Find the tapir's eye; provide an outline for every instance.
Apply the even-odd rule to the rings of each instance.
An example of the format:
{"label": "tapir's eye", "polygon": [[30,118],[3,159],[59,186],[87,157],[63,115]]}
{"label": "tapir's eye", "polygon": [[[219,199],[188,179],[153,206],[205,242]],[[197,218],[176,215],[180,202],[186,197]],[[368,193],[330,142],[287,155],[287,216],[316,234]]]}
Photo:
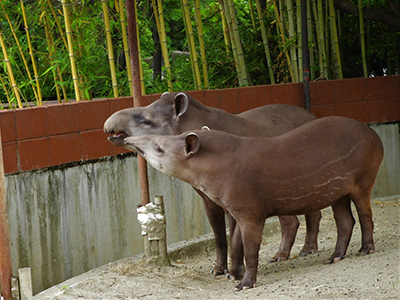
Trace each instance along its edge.
{"label": "tapir's eye", "polygon": [[164,153],[164,151],[161,147],[157,146],[156,147],[156,151],[159,153]]}
{"label": "tapir's eye", "polygon": [[145,118],[142,122],[142,124],[147,125],[148,126],[152,124],[152,122],[150,120],[146,119]]}

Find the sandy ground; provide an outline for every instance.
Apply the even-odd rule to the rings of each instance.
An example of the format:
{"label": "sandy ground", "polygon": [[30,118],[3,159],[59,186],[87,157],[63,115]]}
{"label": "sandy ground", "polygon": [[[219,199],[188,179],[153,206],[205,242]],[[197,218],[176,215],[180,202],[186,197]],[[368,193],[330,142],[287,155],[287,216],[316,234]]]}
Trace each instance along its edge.
{"label": "sandy ground", "polygon": [[[361,233],[358,221],[345,259],[337,263],[329,265],[324,264],[334,250],[336,239],[336,230],[330,207],[324,211],[319,234],[319,252],[305,257],[296,257],[280,263],[267,263],[279,246],[280,233],[272,234],[266,230],[261,248],[257,287],[246,291],[234,292],[234,287],[239,283],[220,276],[216,277],[209,273],[215,258],[215,252],[210,250],[189,258],[175,259],[170,266],[149,265],[131,259],[127,259],[106,265],[98,269],[95,276],[91,276],[85,281],[69,286],[64,286],[57,296],[48,299],[66,300],[74,299],[207,299],[360,299],[400,299],[400,199],[373,200],[376,254],[356,256],[361,244]],[[299,253],[305,234],[305,226],[301,226],[292,252],[293,256]]]}

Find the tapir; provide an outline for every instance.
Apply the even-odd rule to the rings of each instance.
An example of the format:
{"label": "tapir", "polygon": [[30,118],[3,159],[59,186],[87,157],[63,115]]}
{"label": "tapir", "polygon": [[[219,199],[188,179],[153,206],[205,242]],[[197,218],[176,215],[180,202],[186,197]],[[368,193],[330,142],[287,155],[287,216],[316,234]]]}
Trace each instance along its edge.
{"label": "tapir", "polygon": [[350,202],[354,203],[358,214],[362,232],[362,245],[359,252],[369,254],[375,251],[373,236],[373,223],[370,196],[383,156],[383,145],[378,135],[366,125],[353,119],[341,117],[325,117],[305,124],[289,132],[277,137],[263,138],[242,137],[218,131],[194,131],[175,136],[158,136],[154,135],[127,137],[124,141],[128,149],[134,149],[154,167],[163,173],[180,178],[205,194],[234,218],[239,226],[243,243],[246,266],[244,277],[236,289],[250,288],[255,286],[258,263],[258,254],[262,238],[262,232],[266,218],[276,215],[285,215],[306,214],[332,206],[337,228],[337,238],[336,249],[327,262],[335,262],[344,258],[352,233],[355,222],[351,211]]}
{"label": "tapir", "polygon": [[[189,95],[181,93],[165,93],[156,101],[146,107],[129,108],[118,111],[108,118],[104,125],[104,131],[113,135],[108,139],[117,146],[124,146],[123,141],[125,137],[150,134],[165,135],[176,135],[189,130],[201,129],[203,126],[241,136],[259,136],[270,137],[280,135],[315,119],[315,115],[299,107],[281,104],[266,105],[236,115],[228,113],[222,110],[206,106]],[[224,211],[199,190],[195,189],[204,200],[205,210],[213,230],[216,242],[217,258],[214,268],[214,274],[223,274],[227,272],[227,247]],[[299,223],[296,216],[279,216],[282,229],[282,240],[279,250],[271,261],[277,261],[288,258],[294,241]],[[233,277],[240,278],[243,274],[243,250],[239,232],[234,220],[227,213],[231,232],[231,266],[229,274]],[[305,245],[299,254],[303,256],[317,250],[317,235],[321,216],[320,212],[316,212],[306,215],[307,232]]]}

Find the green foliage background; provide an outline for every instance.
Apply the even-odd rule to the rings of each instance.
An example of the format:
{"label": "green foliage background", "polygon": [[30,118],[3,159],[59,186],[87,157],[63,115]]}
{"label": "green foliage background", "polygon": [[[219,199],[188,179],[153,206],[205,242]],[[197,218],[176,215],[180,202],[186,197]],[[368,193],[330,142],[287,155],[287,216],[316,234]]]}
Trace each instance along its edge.
{"label": "green foliage background", "polygon": [[[80,0],[71,3],[71,17],[74,40],[74,51],[82,89],[85,99],[112,97],[112,85],[105,38],[101,1]],[[54,76],[57,66],[62,70],[63,82],[55,81],[66,88],[68,99],[74,99],[74,92],[68,53],[57,27],[48,2],[41,1],[24,1],[29,27],[29,32],[34,50],[33,54],[37,64],[43,100],[55,100],[56,96]],[[203,0],[201,4],[201,9],[210,82],[210,88],[225,88],[239,86],[233,55],[225,49],[219,3],[214,0]],[[0,28],[19,89],[25,103],[34,102],[35,98],[31,84],[35,82],[29,79],[10,27],[5,17],[7,15],[11,21],[32,74],[32,66],[23,22],[20,1],[1,0]],[[240,34],[244,50],[246,65],[253,85],[269,84],[270,80],[259,25],[256,18],[254,28],[250,10],[250,1],[236,0],[235,4]],[[387,74],[398,72],[400,39],[399,31],[382,23],[369,21],[366,25],[367,37],[367,53],[369,65],[369,73],[375,76],[383,75],[383,70],[387,69]],[[344,78],[362,77],[361,54],[359,38],[358,18],[338,11],[340,23],[340,45]],[[155,56],[155,49],[151,29],[153,25],[149,11],[150,1],[139,1],[137,9],[140,41],[146,93],[163,92],[167,90],[166,80],[159,79],[154,81],[151,66],[143,59]],[[264,21],[267,27],[270,48],[277,83],[291,82],[282,50],[296,43],[296,39],[283,44],[278,33],[272,3],[268,1],[264,14]],[[179,0],[163,0],[169,51],[189,51],[187,43],[181,7]],[[117,70],[118,87],[120,96],[128,96],[130,92],[123,49],[117,1],[107,1],[109,8],[111,30]],[[171,61],[172,77],[174,90],[194,90],[192,69],[188,56],[182,55]],[[13,106],[15,101],[7,74],[6,63],[0,51],[0,73],[2,81],[0,88],[1,107],[7,108],[7,93]],[[55,55],[51,61],[44,26],[45,22],[49,22],[55,43]],[[51,1],[63,30],[65,31],[61,5],[60,1]],[[386,1],[376,1],[375,5],[383,9],[387,9]],[[316,62],[312,67],[317,77],[319,72]],[[310,44],[310,49],[315,49],[315,44]],[[257,15],[253,1],[254,14]],[[397,72],[395,68],[397,62]]]}

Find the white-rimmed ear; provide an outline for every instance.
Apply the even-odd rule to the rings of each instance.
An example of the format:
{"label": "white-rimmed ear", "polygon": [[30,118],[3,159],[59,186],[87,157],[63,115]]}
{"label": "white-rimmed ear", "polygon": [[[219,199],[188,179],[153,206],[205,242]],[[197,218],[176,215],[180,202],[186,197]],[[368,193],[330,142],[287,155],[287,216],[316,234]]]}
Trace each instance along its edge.
{"label": "white-rimmed ear", "polygon": [[188,133],[185,139],[185,152],[187,156],[190,156],[194,154],[199,150],[200,146],[200,140],[199,136],[195,133],[191,132],[192,133]]}
{"label": "white-rimmed ear", "polygon": [[160,99],[161,98],[164,96],[169,94],[169,92],[165,92],[161,95]]}
{"label": "white-rimmed ear", "polygon": [[176,95],[174,101],[175,101],[174,108],[175,114],[177,118],[178,118],[183,115],[187,111],[189,104],[189,100],[186,94],[181,92]]}
{"label": "white-rimmed ear", "polygon": [[202,130],[206,130],[210,131],[210,128],[208,126],[204,126],[200,129]]}

